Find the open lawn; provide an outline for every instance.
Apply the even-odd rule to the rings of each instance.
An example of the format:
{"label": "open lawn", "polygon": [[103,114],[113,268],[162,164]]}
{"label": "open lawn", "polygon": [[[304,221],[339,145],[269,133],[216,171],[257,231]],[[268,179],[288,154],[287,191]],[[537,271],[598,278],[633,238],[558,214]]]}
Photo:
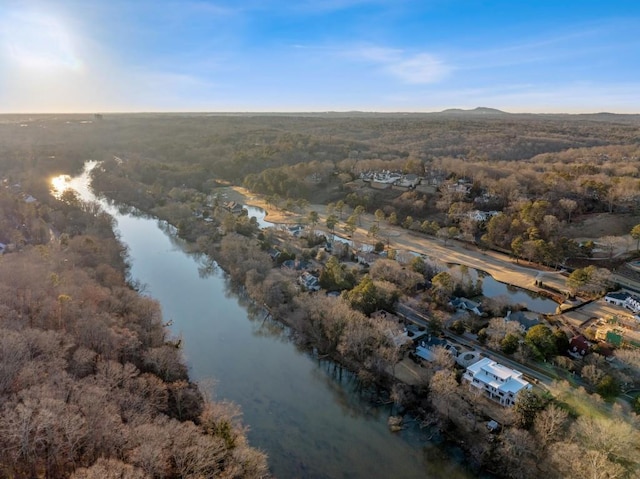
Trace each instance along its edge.
{"label": "open lawn", "polygon": [[585,416],[597,418],[607,418],[610,412],[610,408],[597,394],[590,395],[582,388],[576,388],[565,382],[555,382],[548,388],[558,402],[563,405],[573,414],[579,416]]}
{"label": "open lawn", "polygon": [[569,224],[562,228],[561,234],[573,239],[588,239],[595,240],[604,236],[619,236],[628,235],[632,228],[640,222],[640,219],[637,214],[622,214],[598,213],[596,214],[582,215],[576,218]]}

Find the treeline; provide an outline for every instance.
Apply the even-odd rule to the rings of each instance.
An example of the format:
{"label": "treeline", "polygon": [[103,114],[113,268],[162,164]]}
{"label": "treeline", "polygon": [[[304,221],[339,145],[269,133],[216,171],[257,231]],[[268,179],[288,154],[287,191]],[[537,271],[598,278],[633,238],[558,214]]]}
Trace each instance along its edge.
{"label": "treeline", "polygon": [[[274,232],[257,230],[245,216],[235,216],[214,203],[208,216],[211,221],[194,220],[216,232],[204,234],[196,239],[198,248],[212,255],[235,283],[258,304],[266,306],[273,316],[291,325],[298,342],[349,367],[364,384],[384,384],[389,387],[391,396],[401,411],[412,411],[437,425],[454,441],[462,441],[470,462],[478,471],[490,470],[500,477],[566,477],[574,470],[590,470],[596,478],[633,477],[637,472],[638,417],[617,406],[606,405],[598,396],[590,396],[583,390],[554,384],[554,397],[536,394],[524,394],[511,413],[501,409],[503,433],[487,440],[486,412],[496,413],[491,404],[461,379],[461,369],[454,367],[452,356],[445,350],[435,352],[436,360],[427,368],[426,377],[412,387],[392,381],[393,371],[405,353],[393,340],[393,332],[401,333],[401,325],[371,312],[380,309],[392,309],[398,297],[415,292],[415,286],[430,278],[431,285],[421,305],[432,318],[427,325],[431,334],[439,333],[451,293],[459,289],[470,295],[481,286],[463,269],[458,277],[416,258],[404,262],[380,259],[364,273],[349,268],[316,246],[314,235],[280,244],[281,256],[320,260],[319,275],[322,286],[342,293],[336,298],[302,292],[296,285],[298,272],[277,267],[269,252],[278,241]],[[559,360],[555,355],[567,350],[567,335],[544,326],[535,327],[525,336],[510,330],[502,318],[490,321],[480,338],[508,355],[520,351],[530,356]],[[618,393],[611,391],[611,383],[601,369],[584,366],[584,377],[593,376],[593,386],[602,396],[611,397]],[[527,203],[518,213],[518,221],[536,222],[545,217],[552,205]],[[177,208],[164,210],[168,215],[181,213],[177,206],[188,204],[194,197],[184,190],[173,192]],[[508,308],[506,304],[494,304],[495,314],[503,316]]]}
{"label": "treeline", "polygon": [[[265,117],[151,117],[117,116],[84,127],[82,150],[93,144],[93,158],[103,159],[104,173],[95,178],[96,187],[119,200],[146,210],[170,201],[173,188],[205,194],[224,179],[270,197],[282,207],[299,199],[324,203],[343,200],[353,208],[363,206],[370,214],[379,209],[394,221],[410,229],[437,231],[437,227],[456,226],[467,240],[478,241],[483,238],[488,246],[511,251],[518,257],[554,265],[574,256],[589,256],[589,251],[580,251],[563,232],[577,216],[590,213],[607,212],[622,214],[637,213],[640,203],[640,181],[637,119],[623,117],[617,122],[595,116],[591,122],[580,117],[510,116],[485,118],[459,117],[399,118],[385,117],[323,118]],[[431,188],[406,192],[372,190],[357,181],[362,172],[385,169],[422,175]],[[471,210],[500,210],[504,215],[480,222],[467,217]],[[81,129],[46,119],[48,130],[70,128],[70,146]],[[18,129],[18,133],[28,139],[30,127]],[[32,160],[46,165],[42,151]],[[113,140],[107,149],[103,135]]]}
{"label": "treeline", "polygon": [[339,162],[347,158],[392,160],[413,157],[425,162],[435,158],[464,158],[479,162],[526,160],[541,154],[556,153],[575,148],[635,144],[638,132],[638,118],[621,116],[617,119],[573,116],[540,116],[510,115],[493,117],[413,115],[394,118],[388,115],[355,116],[182,115],[107,115],[100,121],[89,115],[45,116],[30,117],[4,117],[0,124],[0,137],[8,158],[20,165],[25,160],[39,167],[52,168],[66,162],[75,164],[77,169],[85,159],[103,160],[115,154],[123,158],[150,160],[155,166],[189,168],[195,165],[214,176],[239,183],[249,174],[257,174],[266,169],[312,162]]}
{"label": "treeline", "polygon": [[[455,366],[453,356],[441,346],[433,351],[434,361],[424,366],[420,381],[411,387],[391,379],[396,366],[406,353],[393,339],[393,333],[400,334],[402,326],[383,315],[371,313],[380,309],[392,309],[398,297],[409,294],[427,277],[431,278],[428,304],[420,305],[430,307],[429,333],[437,334],[442,326],[442,311],[455,288],[478,289],[464,269],[457,278],[416,257],[406,263],[381,258],[365,272],[350,269],[317,247],[304,248],[310,238],[279,245],[286,257],[321,259],[320,281],[328,288],[343,293],[334,298],[302,291],[296,286],[297,272],[278,267],[268,253],[275,239],[270,232],[237,233],[229,217],[218,212],[225,224],[219,243],[200,238],[198,245],[213,255],[235,284],[258,304],[266,306],[272,316],[289,324],[297,341],[322,357],[329,357],[355,371],[362,384],[384,384],[399,414],[409,411],[441,430],[446,438],[461,445],[467,454],[467,462],[477,471],[491,471],[495,476],[512,478],[567,477],[575,470],[590,470],[590,477],[601,479],[636,477],[638,469],[638,416],[623,406],[607,404],[597,395],[590,395],[583,389],[560,383],[551,385],[552,394],[523,392],[512,410],[501,408],[485,398],[483,393],[462,380],[462,369]],[[568,359],[558,355],[568,349],[568,340],[564,332],[541,325],[533,327],[526,335],[501,317],[491,320],[479,337],[490,346],[511,355],[517,350],[528,356],[557,361]],[[609,400],[619,393],[618,385],[611,386],[611,378],[587,359],[581,372],[585,381]],[[502,431],[494,436],[486,431],[487,414],[499,418]],[[628,379],[637,374],[637,355],[626,359]],[[510,305],[495,303],[496,314],[503,315]],[[237,225],[242,224],[242,217],[233,217]]]}
{"label": "treeline", "polygon": [[[266,456],[248,445],[237,406],[209,401],[189,378],[178,344],[167,335],[158,303],[139,294],[127,284],[126,250],[115,239],[109,218],[94,207],[67,195],[68,203],[45,198],[35,206],[30,202],[28,212],[48,233],[35,237],[28,228],[13,252],[3,255],[0,264],[0,469],[1,477],[94,478],[263,477],[268,474]],[[2,203],[7,226],[24,215],[22,201]]]}
{"label": "treeline", "polygon": [[[451,356],[441,348],[435,351],[436,361],[432,363],[429,384],[429,396],[433,405],[441,415],[442,428],[447,438],[461,444],[474,468],[479,471],[489,471],[497,477],[524,479],[572,477],[578,471],[593,479],[636,478],[638,473],[638,441],[640,441],[638,416],[624,411],[622,407],[605,405],[600,398],[565,382],[553,383],[550,388],[554,395],[533,391],[524,391],[519,394],[515,406],[508,410],[493,405],[483,396],[484,392],[457,380],[455,371],[451,369]],[[489,415],[499,420],[499,431],[487,432],[487,422]],[[408,399],[406,392],[402,397]]]}

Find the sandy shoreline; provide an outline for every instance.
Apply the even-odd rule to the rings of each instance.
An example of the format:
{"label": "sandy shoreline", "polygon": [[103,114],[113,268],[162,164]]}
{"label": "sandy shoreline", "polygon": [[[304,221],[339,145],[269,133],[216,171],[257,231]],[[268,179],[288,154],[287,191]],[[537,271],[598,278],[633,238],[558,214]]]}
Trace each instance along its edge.
{"label": "sandy shoreline", "polygon": [[268,204],[261,196],[253,194],[245,188],[239,186],[218,187],[212,192],[221,196],[222,201],[234,201],[243,205],[247,205],[262,208],[265,212],[265,219],[270,222],[278,224],[294,223],[299,221],[304,215],[294,213],[279,209],[272,205]]}
{"label": "sandy shoreline", "polygon": [[[465,265],[490,274],[495,280],[535,292],[544,292],[536,284],[537,280],[559,291],[567,291],[566,279],[560,272],[543,270],[517,263],[507,255],[491,251],[481,251],[463,242],[451,241],[445,246],[442,241],[406,231],[398,226],[391,226],[383,222],[379,225],[382,232],[380,240],[390,242],[390,246],[398,250],[415,251],[443,262]],[[232,201],[264,209],[267,215],[266,220],[275,223],[294,223],[303,221],[311,208],[319,213],[320,220],[317,229],[325,229],[326,209],[325,205],[310,205],[304,213],[298,214],[282,210],[266,203],[264,199],[242,187],[232,186],[217,189],[214,193],[220,193],[224,201]],[[373,214],[363,214],[360,225],[353,236],[354,242],[373,243],[373,239],[367,236],[368,229],[375,221]],[[337,234],[347,237],[342,228],[343,221],[335,229]],[[348,213],[343,213],[343,220],[348,217]]]}

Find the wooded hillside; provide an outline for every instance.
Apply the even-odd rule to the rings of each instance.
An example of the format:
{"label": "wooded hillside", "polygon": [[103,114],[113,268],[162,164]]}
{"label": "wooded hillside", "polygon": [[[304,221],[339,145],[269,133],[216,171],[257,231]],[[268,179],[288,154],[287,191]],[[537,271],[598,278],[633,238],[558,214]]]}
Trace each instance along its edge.
{"label": "wooded hillside", "polygon": [[[208,401],[190,380],[178,345],[168,337],[157,302],[138,293],[127,284],[126,249],[115,240],[110,217],[93,205],[83,203],[67,194],[62,202],[45,195],[35,202],[25,201],[25,193],[19,184],[0,186],[1,239],[10,243],[0,259],[0,476],[12,478],[95,478],[264,477],[267,472],[266,455],[248,446],[237,406]],[[35,170],[25,170],[25,176],[45,181]],[[15,164],[14,175],[21,173]]]}

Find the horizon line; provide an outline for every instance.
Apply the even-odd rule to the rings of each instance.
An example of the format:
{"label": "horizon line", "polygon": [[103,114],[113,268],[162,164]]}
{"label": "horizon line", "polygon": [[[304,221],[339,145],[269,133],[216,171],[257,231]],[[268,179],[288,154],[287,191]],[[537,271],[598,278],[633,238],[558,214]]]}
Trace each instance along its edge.
{"label": "horizon line", "polygon": [[598,111],[574,112],[563,111],[557,112],[548,111],[544,112],[525,111],[521,112],[513,112],[496,108],[488,107],[463,108],[452,107],[441,110],[361,110],[354,109],[344,110],[215,110],[132,110],[128,111],[106,110],[68,111],[70,112],[52,111],[0,112],[0,116],[19,115],[80,115],[113,114],[117,115],[138,114],[201,114],[218,115],[241,114],[270,114],[289,115],[312,114],[379,114],[383,115],[398,114],[409,115],[455,113],[459,114],[470,113],[478,115],[496,115],[501,114],[510,115],[609,115],[630,116],[639,115],[640,112]]}

